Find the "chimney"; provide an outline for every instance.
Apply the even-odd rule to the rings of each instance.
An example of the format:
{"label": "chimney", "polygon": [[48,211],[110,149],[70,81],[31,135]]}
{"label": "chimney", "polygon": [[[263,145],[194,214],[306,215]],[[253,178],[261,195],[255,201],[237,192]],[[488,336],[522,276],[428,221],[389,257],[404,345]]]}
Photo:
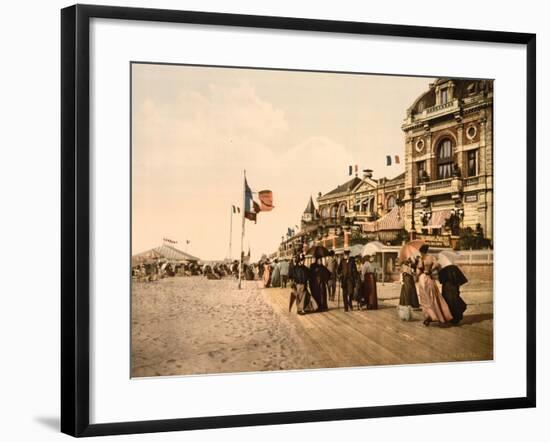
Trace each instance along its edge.
{"label": "chimney", "polygon": [[372,178],[373,172],[371,169],[367,169],[363,170],[363,179],[369,178],[370,179]]}

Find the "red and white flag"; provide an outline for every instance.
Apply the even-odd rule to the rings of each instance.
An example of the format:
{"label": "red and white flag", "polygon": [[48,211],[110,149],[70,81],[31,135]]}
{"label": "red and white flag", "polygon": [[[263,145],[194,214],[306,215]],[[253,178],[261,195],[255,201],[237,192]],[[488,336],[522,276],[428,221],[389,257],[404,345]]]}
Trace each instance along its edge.
{"label": "red and white flag", "polygon": [[274,206],[273,205],[273,196],[272,191],[268,190],[263,190],[258,192],[258,197],[260,201],[260,211],[269,211],[273,210]]}

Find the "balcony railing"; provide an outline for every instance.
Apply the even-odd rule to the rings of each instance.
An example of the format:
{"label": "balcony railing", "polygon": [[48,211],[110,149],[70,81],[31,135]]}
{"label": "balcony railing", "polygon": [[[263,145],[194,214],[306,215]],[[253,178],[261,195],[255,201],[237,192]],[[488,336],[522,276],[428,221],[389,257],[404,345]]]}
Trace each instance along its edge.
{"label": "balcony railing", "polygon": [[472,178],[467,178],[465,181],[465,185],[468,186],[476,185],[479,184],[480,180],[480,178],[478,177],[470,177]]}
{"label": "balcony railing", "polygon": [[446,189],[451,187],[452,178],[441,180],[440,180],[429,182],[426,183],[426,191],[430,191],[442,189]]}
{"label": "balcony railing", "polygon": [[442,110],[454,107],[457,103],[457,100],[453,100],[446,103],[437,105],[431,107],[426,109],[426,114],[429,114],[441,111]]}

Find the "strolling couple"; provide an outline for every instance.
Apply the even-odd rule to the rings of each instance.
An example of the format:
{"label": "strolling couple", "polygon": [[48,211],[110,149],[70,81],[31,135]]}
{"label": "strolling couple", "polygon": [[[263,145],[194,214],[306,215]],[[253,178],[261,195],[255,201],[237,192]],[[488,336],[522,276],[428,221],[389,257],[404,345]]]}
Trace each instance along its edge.
{"label": "strolling couple", "polygon": [[326,267],[321,263],[321,257],[316,257],[314,262],[309,268],[305,266],[304,261],[305,257],[301,255],[296,258],[296,263],[292,268],[292,272],[289,276],[293,283],[293,291],[291,294],[291,299],[290,310],[295,299],[298,313],[299,314],[316,311],[320,312],[328,310],[327,296],[330,273]]}
{"label": "strolling couple", "polygon": [[368,309],[377,309],[378,305],[376,281],[375,275],[372,268],[370,257],[365,257],[361,269],[361,273],[359,273],[355,259],[350,256],[350,251],[346,249],[343,257],[338,266],[338,274],[340,278],[344,302],[344,311],[347,312],[353,310],[353,299],[354,293],[358,292],[358,309],[363,305]]}

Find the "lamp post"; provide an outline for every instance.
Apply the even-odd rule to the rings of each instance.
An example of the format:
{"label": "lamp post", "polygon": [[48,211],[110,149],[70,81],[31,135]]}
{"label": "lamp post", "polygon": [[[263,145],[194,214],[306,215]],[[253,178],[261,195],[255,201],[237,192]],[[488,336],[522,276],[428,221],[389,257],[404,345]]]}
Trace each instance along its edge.
{"label": "lamp post", "polygon": [[420,218],[422,222],[423,225],[426,225],[431,218],[432,214],[431,210],[429,208],[426,210],[423,209],[420,214]]}
{"label": "lamp post", "polygon": [[411,201],[411,206],[412,210],[411,217],[411,224],[410,239],[411,241],[415,239],[416,234],[415,225],[415,200],[416,192],[414,186],[413,186],[410,191]]}
{"label": "lamp post", "polygon": [[464,208],[460,206],[454,207],[456,208],[451,209],[451,215],[457,219],[458,223],[458,233],[460,232],[461,224],[463,220],[464,216]]}

